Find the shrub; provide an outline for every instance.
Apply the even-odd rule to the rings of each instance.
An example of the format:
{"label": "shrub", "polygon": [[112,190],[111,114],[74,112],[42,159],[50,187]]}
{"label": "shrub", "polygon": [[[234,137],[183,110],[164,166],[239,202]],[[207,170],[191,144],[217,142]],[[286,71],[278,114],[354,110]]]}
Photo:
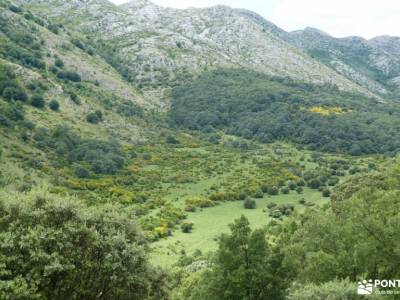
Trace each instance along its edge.
{"label": "shrub", "polygon": [[196,211],[196,207],[192,205],[189,205],[185,206],[185,211],[188,212],[195,212]]}
{"label": "shrub", "polygon": [[56,60],[55,58],[55,66],[59,68],[63,68],[64,67],[64,63],[61,59],[57,58]]}
{"label": "shrub", "polygon": [[194,226],[194,223],[189,221],[184,221],[181,225],[182,232],[186,233],[190,233],[192,230]]}
{"label": "shrub", "polygon": [[264,197],[264,192],[260,189],[259,189],[255,192],[254,196],[255,198],[259,198],[260,199]]}
{"label": "shrub", "polygon": [[50,109],[54,111],[58,111],[60,106],[58,101],[54,100],[52,100],[51,102],[50,100],[49,107]]}
{"label": "shrub", "polygon": [[180,143],[179,140],[178,140],[173,136],[167,136],[166,139],[166,143],[171,144],[175,144],[175,145]]}
{"label": "shrub", "polygon": [[59,71],[58,68],[54,66],[50,66],[48,69],[50,72],[57,75],[58,71]]}
{"label": "shrub", "polygon": [[317,179],[313,179],[308,182],[308,186],[313,189],[317,189],[321,186],[321,182]]}
{"label": "shrub", "polygon": [[278,195],[279,193],[279,189],[275,186],[274,186],[270,188],[268,192],[269,195]]}
{"label": "shrub", "polygon": [[268,193],[269,187],[269,186],[265,184],[264,183],[261,187],[262,192],[264,193]]}
{"label": "shrub", "polygon": [[144,116],[144,112],[142,108],[139,106],[131,102],[127,102],[118,106],[117,111],[117,113],[123,116],[128,117],[134,117],[132,116],[142,117]]}
{"label": "shrub", "polygon": [[291,204],[281,204],[283,205],[276,206],[272,206],[268,209],[270,209],[269,215],[274,218],[280,218],[283,216],[289,216],[294,210],[294,206]]}
{"label": "shrub", "polygon": [[81,100],[80,99],[75,93],[71,92],[69,94],[71,101],[72,101],[76,104],[79,105],[81,104]]}
{"label": "shrub", "polygon": [[86,119],[88,123],[97,124],[102,121],[102,112],[100,111],[95,111],[97,112],[89,113],[86,118]]}
{"label": "shrub", "polygon": [[299,186],[296,188],[296,192],[299,194],[303,193],[303,189],[304,191],[303,187]]}
{"label": "shrub", "polygon": [[255,209],[256,207],[256,202],[255,200],[250,198],[251,197],[247,197],[244,202],[244,208],[247,209]]}
{"label": "shrub", "polygon": [[329,189],[325,188],[326,189],[323,189],[322,193],[323,197],[330,197],[331,195],[331,191]]}
{"label": "shrub", "polygon": [[143,159],[146,160],[151,160],[152,159],[152,155],[148,153],[144,153],[143,155]]}
{"label": "shrub", "polygon": [[270,215],[271,217],[276,218],[281,218],[282,216],[282,212],[278,209],[275,210],[270,213]]}
{"label": "shrub", "polygon": [[9,5],[9,10],[15,13],[19,13],[18,14],[22,12],[22,9],[19,7],[12,4]]}
{"label": "shrub", "polygon": [[241,200],[245,200],[247,196],[247,193],[243,192],[240,192],[238,196],[238,199]]}
{"label": "shrub", "polygon": [[47,27],[47,29],[55,34],[59,34],[59,27],[60,27],[59,25],[49,24]]}
{"label": "shrub", "polygon": [[302,179],[301,179],[296,182],[297,186],[304,187],[305,185],[305,181]]}
{"label": "shrub", "polygon": [[291,190],[295,190],[297,186],[295,182],[291,181],[289,181],[288,184],[288,188]]}
{"label": "shrub", "polygon": [[79,178],[89,178],[90,176],[90,172],[85,168],[81,166],[79,166],[75,171],[75,175]]}
{"label": "shrub", "polygon": [[30,100],[31,105],[37,108],[43,108],[45,105],[45,99],[44,101],[43,96],[39,95],[36,94],[31,97],[31,102]]}
{"label": "shrub", "polygon": [[80,82],[81,80],[81,78],[79,74],[75,72],[71,71],[58,71],[57,76],[59,78],[68,81],[76,82]]}
{"label": "shrub", "polygon": [[334,186],[339,182],[339,178],[335,177],[334,177],[330,179],[329,179],[327,183],[329,186]]}
{"label": "shrub", "polygon": [[281,193],[284,194],[289,194],[290,193],[290,189],[288,187],[285,187],[281,188]]}
{"label": "shrub", "polygon": [[82,50],[85,50],[85,46],[82,41],[76,38],[75,38],[71,40],[71,43]]}
{"label": "shrub", "polygon": [[3,90],[2,95],[5,99],[10,100],[26,102],[28,99],[28,97],[24,90],[21,87],[17,86],[11,86],[7,87]]}
{"label": "shrub", "polygon": [[215,203],[209,199],[202,197],[191,197],[185,201],[186,206],[194,206],[198,207],[203,208],[211,207],[215,205]]}

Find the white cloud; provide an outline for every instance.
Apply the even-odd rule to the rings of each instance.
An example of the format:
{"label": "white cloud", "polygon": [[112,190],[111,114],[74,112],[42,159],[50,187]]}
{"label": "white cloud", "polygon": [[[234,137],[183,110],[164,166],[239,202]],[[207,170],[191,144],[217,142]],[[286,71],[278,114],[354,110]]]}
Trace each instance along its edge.
{"label": "white cloud", "polygon": [[276,22],[288,30],[293,30],[308,26],[316,27],[336,36],[360,35],[366,37],[371,37],[384,34],[395,35],[400,35],[400,1],[396,0],[381,0],[377,1],[373,0],[337,0],[333,1],[307,0],[298,1],[294,0],[284,0],[276,6],[273,14],[271,16],[271,20]]}
{"label": "white cloud", "polygon": [[[324,0],[152,0],[158,5],[178,8],[195,7],[206,7],[218,4],[223,4],[235,7],[246,8],[254,11],[262,15],[279,26],[286,30],[296,30],[309,26],[318,28],[331,34],[338,37],[353,35],[358,35],[368,38],[379,35],[391,35],[400,36],[400,0]],[[127,1],[121,0],[114,0],[112,1],[120,3]]]}

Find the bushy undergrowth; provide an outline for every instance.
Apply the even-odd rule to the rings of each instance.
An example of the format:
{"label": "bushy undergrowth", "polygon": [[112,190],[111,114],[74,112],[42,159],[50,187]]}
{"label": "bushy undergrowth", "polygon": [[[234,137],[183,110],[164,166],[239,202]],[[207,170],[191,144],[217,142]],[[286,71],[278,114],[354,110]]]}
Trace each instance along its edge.
{"label": "bushy undergrowth", "polygon": [[[82,164],[81,169],[87,168],[91,171],[97,174],[114,174],[124,166],[125,160],[123,152],[117,141],[104,141],[92,139],[85,139],[78,136],[67,127],[60,126],[55,129],[50,131],[44,128],[38,128],[34,136],[36,143],[39,148],[52,150],[58,157],[63,157],[66,163],[70,164],[75,163]],[[84,173],[84,171],[80,171],[80,175]]]}

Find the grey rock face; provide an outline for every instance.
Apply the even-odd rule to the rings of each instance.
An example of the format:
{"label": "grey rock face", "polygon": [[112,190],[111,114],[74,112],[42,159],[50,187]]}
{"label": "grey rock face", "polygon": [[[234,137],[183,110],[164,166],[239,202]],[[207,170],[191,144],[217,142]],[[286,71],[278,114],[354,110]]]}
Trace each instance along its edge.
{"label": "grey rock face", "polygon": [[221,6],[201,9],[193,8],[182,10],[160,7],[146,0],[134,0],[118,7],[105,0],[68,1],[50,0],[29,0],[29,4],[50,16],[64,19],[66,24],[95,37],[100,38],[113,48],[117,57],[133,76],[137,84],[146,86],[167,85],[182,78],[198,75],[205,70],[222,67],[235,67],[248,68],[279,76],[286,76],[311,83],[337,85],[340,89],[368,94],[368,90],[343,76],[322,63],[312,58],[300,49],[290,43],[290,36],[284,31],[253,12]]}
{"label": "grey rock face", "polygon": [[388,94],[393,84],[400,75],[400,38],[384,36],[367,40],[360,37],[335,38],[318,30],[310,28],[304,30],[296,31],[290,33],[289,41],[298,47],[303,49],[317,59],[323,62],[347,78],[376,93],[383,94]]}

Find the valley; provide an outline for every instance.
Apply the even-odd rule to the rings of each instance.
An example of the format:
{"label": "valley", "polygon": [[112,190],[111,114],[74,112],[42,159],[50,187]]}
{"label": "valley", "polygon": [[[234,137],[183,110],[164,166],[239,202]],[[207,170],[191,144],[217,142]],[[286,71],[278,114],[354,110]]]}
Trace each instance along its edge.
{"label": "valley", "polygon": [[399,275],[399,192],[400,107],[396,83],[399,76],[397,39],[380,37],[368,41],[357,38],[337,39],[315,29],[287,33],[255,13],[225,6],[180,10],[158,6],[146,0],[133,0],[126,4],[116,5],[105,0],[3,0],[0,6],[0,299],[115,299],[154,300],[357,299],[355,284],[364,278],[394,278]]}

